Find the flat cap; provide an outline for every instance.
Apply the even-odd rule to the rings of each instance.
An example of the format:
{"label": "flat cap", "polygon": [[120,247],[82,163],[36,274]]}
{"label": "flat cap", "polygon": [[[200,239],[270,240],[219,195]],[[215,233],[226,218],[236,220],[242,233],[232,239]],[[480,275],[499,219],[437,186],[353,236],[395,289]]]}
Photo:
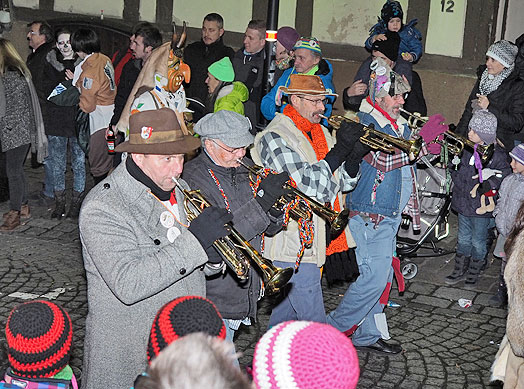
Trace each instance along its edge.
{"label": "flat cap", "polygon": [[252,127],[250,120],[246,117],[235,112],[223,110],[213,113],[209,113],[197,122],[193,130],[202,137],[221,140],[226,145],[233,148],[246,147],[253,143],[254,137],[250,131]]}

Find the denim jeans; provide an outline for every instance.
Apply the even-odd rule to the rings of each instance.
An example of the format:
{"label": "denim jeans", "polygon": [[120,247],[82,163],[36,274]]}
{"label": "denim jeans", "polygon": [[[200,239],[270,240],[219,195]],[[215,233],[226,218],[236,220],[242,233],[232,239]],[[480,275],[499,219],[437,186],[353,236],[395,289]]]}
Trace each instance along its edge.
{"label": "denim jeans", "polygon": [[375,229],[373,221],[363,219],[359,214],[349,220],[350,231],[357,245],[356,254],[360,275],[355,282],[350,285],[338,307],[327,316],[327,323],[344,332],[358,325],[358,327],[352,337],[353,345],[358,346],[365,346],[375,343],[382,335],[376,324],[375,315],[383,312],[383,306],[379,300],[388,282],[392,281],[393,274],[392,263],[392,255],[395,249],[396,235],[402,216],[393,217],[386,217]]}
{"label": "denim jeans", "polygon": [[[86,178],[85,161],[85,154],[79,146],[76,137],[48,136],[48,143],[49,155],[44,163],[47,168],[48,164],[53,185],[54,191],[61,191],[65,190],[65,176],[67,164],[67,147],[69,142],[71,154],[71,167],[73,171],[73,190],[80,193],[84,191]],[[47,178],[47,169],[46,171],[46,180]],[[47,195],[47,189],[45,193]]]}
{"label": "denim jeans", "polygon": [[[230,320],[228,319],[222,319],[224,323],[226,330],[226,336],[225,341],[226,341],[230,342],[233,346],[232,352],[235,356],[236,355],[236,349],[234,343],[234,336],[236,332],[237,331],[231,328],[230,328],[229,324]],[[235,357],[233,363],[236,367],[239,367],[239,363],[237,358]]]}
{"label": "denim jeans", "polygon": [[[326,319],[321,284],[321,277],[320,270],[316,264],[308,263],[301,263],[298,272],[294,273],[290,281],[279,295],[279,303],[273,308],[268,327],[272,327],[282,322],[292,320],[304,320],[325,323]],[[274,261],[274,265],[283,268],[293,267],[296,264],[288,262]]]}
{"label": "denim jeans", "polygon": [[486,241],[488,236],[488,229],[492,222],[492,218],[488,218],[472,216],[465,216],[459,213],[458,218],[457,253],[458,254],[478,260],[483,260],[487,253]]}

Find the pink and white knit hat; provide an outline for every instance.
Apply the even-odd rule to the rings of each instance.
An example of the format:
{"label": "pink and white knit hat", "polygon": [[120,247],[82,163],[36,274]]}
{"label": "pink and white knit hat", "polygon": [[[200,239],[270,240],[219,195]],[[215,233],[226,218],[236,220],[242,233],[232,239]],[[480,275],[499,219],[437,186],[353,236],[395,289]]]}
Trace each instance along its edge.
{"label": "pink and white knit hat", "polygon": [[352,389],[356,387],[359,376],[359,365],[357,353],[350,339],[330,325],[305,321],[288,321],[271,328],[258,342],[255,349],[253,363],[253,377],[257,389],[282,389],[301,388],[316,389],[324,388],[341,389]]}

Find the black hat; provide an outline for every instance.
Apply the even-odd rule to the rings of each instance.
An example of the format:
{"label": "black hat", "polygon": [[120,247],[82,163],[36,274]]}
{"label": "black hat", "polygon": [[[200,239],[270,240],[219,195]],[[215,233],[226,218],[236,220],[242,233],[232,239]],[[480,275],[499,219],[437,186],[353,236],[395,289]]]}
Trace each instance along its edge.
{"label": "black hat", "polygon": [[381,12],[381,18],[384,22],[387,26],[387,24],[391,19],[396,17],[400,18],[402,23],[403,17],[403,11],[401,5],[398,1],[392,1],[388,0],[383,6]]}
{"label": "black hat", "polygon": [[400,37],[398,33],[390,31],[386,31],[385,36],[386,34],[386,40],[376,40],[372,45],[371,50],[375,50],[380,52],[386,56],[389,59],[393,61],[397,61],[399,48],[400,44]]}

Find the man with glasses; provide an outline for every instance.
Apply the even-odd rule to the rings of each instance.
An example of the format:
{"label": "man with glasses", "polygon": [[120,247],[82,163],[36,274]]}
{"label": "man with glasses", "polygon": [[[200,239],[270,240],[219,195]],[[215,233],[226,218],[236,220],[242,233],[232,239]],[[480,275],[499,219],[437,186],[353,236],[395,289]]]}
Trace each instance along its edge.
{"label": "man with glasses", "polygon": [[[420,229],[420,216],[413,162],[415,157],[397,149],[394,154],[388,154],[381,151],[372,151],[365,155],[360,167],[361,176],[355,189],[347,195],[346,204],[350,211],[349,227],[357,245],[356,252],[360,275],[349,287],[338,307],[327,316],[327,323],[352,337],[353,345],[364,350],[397,355],[401,350],[401,345],[385,343],[384,339],[390,339],[385,315],[383,309],[388,300],[393,273],[392,264],[396,241],[396,234],[402,218],[402,213],[408,214],[412,220],[412,225],[415,230]],[[410,139],[411,132],[406,120],[399,114],[404,102],[404,94],[410,90],[409,85],[404,77],[396,75],[382,58],[373,61],[368,96],[362,101],[358,115],[361,124],[367,126],[374,125],[375,129],[397,138]],[[424,148],[420,155],[427,153]]]}
{"label": "man with glasses", "polygon": [[[254,163],[245,157],[247,147],[253,143],[254,136],[250,133],[251,127],[249,119],[232,111],[222,110],[215,113],[208,114],[198,121],[194,128],[195,132],[201,136],[203,149],[200,155],[187,163],[183,176],[191,188],[200,190],[213,206],[227,209],[233,216],[234,227],[257,250],[261,252],[262,233],[274,234],[281,228],[280,213],[273,211],[269,212],[276,200],[289,191],[283,189],[283,184],[290,178],[286,173],[270,174],[260,182],[259,190],[254,198],[248,171],[239,161],[250,166]],[[240,280],[228,267],[223,272],[206,278],[206,296],[214,302],[224,319],[227,331],[226,338],[232,342],[234,334],[241,324],[249,325],[256,317],[257,301],[261,295],[261,284],[259,275],[251,267],[247,281]],[[207,256],[221,263],[221,258],[216,248],[212,247],[206,250]]]}
{"label": "man with glasses", "polygon": [[[257,134],[251,154],[256,163],[280,172],[287,172],[295,182],[298,190],[321,203],[326,203],[333,207],[335,211],[341,211],[342,205],[341,191],[350,191],[356,184],[360,160],[363,151],[361,147],[355,147],[362,132],[355,131],[355,127],[344,123],[338,132],[336,141],[320,123],[325,110],[326,100],[337,96],[331,90],[326,88],[319,76],[291,74],[288,87],[281,86],[279,91],[288,95],[289,104],[284,108],[283,113],[278,113],[265,130]],[[320,322],[326,321],[321,285],[321,274],[320,269],[326,261],[326,256],[343,258],[348,261],[348,248],[354,246],[348,228],[338,236],[330,237],[331,242],[327,242],[326,222],[317,215],[313,215],[314,232],[311,244],[305,244],[299,233],[301,227],[296,221],[290,220],[287,228],[270,238],[266,238],[264,256],[274,261],[275,265],[281,267],[298,267],[273,309],[269,323],[270,327],[287,320],[306,320]]]}

